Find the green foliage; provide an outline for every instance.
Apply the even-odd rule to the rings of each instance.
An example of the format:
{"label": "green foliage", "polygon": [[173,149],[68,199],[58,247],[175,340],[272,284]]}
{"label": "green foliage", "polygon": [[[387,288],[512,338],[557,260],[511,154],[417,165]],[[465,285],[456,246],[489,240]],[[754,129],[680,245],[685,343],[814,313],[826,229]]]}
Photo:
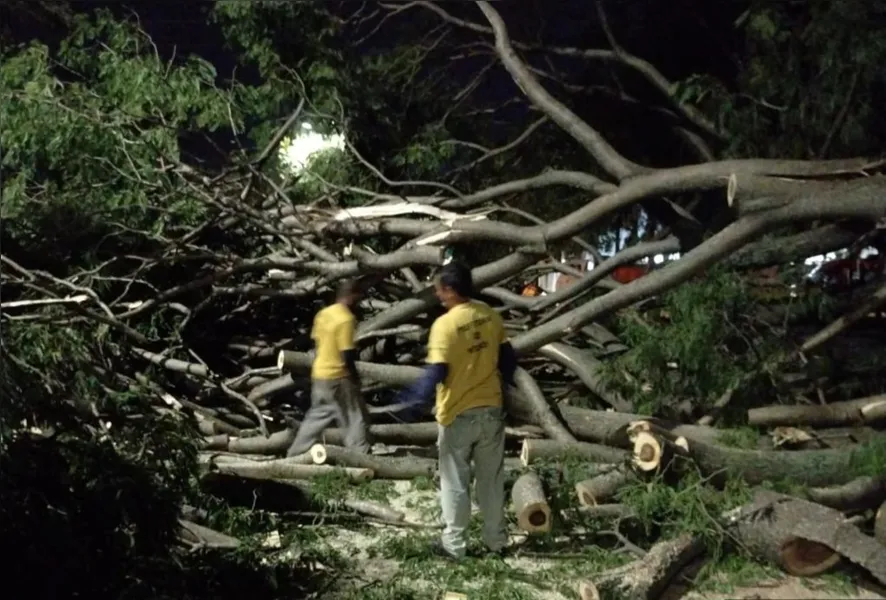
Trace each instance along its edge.
{"label": "green foliage", "polygon": [[662,475],[652,480],[642,480],[637,478],[619,491],[616,498],[633,510],[647,537],[669,539],[684,533],[690,533],[702,540],[715,561],[721,557],[729,540],[728,533],[722,525],[721,517],[727,511],[748,502],[751,497],[749,486],[738,478],[728,479],[722,489],[714,487],[694,469],[688,469],[675,484],[664,480]]}
{"label": "green foliage", "polygon": [[[84,366],[83,347],[73,331],[58,337],[59,346],[52,346],[52,337],[39,338],[40,326],[5,326],[2,354],[2,419],[0,426],[0,520],[3,524],[0,545],[7,556],[13,585],[26,585],[43,597],[61,597],[77,592],[86,595],[118,595],[142,585],[160,585],[151,573],[168,560],[164,558],[177,532],[177,519],[182,496],[189,491],[196,464],[196,448],[189,431],[178,418],[145,414],[153,410],[142,394],[112,391],[93,370],[72,371],[71,367]],[[34,365],[44,368],[55,366],[72,382],[66,390]],[[31,348],[14,345],[28,339],[48,344]],[[15,355],[9,346],[20,349]]]}
{"label": "green foliage", "polygon": [[718,117],[718,124],[730,136],[725,155],[795,158],[838,157],[878,152],[883,145],[884,123],[876,98],[881,68],[886,56],[886,43],[879,25],[884,17],[883,5],[862,0],[817,0],[804,3],[778,3],[755,1],[735,23],[745,34],[747,52],[737,84],[737,90],[732,90],[705,75],[695,75],[675,86],[675,94],[684,101],[697,104]]}
{"label": "green foliage", "polygon": [[620,317],[618,323],[624,340],[631,350],[617,359],[606,364],[606,378],[611,384],[630,397],[639,399],[638,411],[657,415],[674,400],[691,399],[702,407],[717,399],[747,372],[760,366],[768,352],[767,342],[753,336],[753,325],[749,319],[753,311],[754,303],[741,276],[713,269],[700,278],[685,284],[664,296],[660,306],[643,314],[632,312]]}
{"label": "green foliage", "polygon": [[[235,593],[241,583],[262,594],[273,587],[274,578],[294,571],[259,572],[254,554],[231,561],[198,553],[183,558],[175,544],[181,502],[195,499],[196,453],[195,428],[186,415],[168,409],[132,365],[128,345],[140,335],[150,339],[171,335],[174,323],[161,312],[130,322],[124,339],[119,328],[97,323],[85,314],[48,308],[35,318],[4,311],[0,372],[0,514],[2,549],[9,558],[12,588],[29,589],[40,597],[189,597]],[[134,287],[152,296],[151,269],[140,269],[144,281],[120,281],[118,264],[129,254],[146,255],[205,221],[211,207],[181,175],[179,162],[188,159],[189,140],[203,136],[240,134],[281,104],[272,87],[219,86],[213,65],[192,57],[163,60],[148,37],[134,23],[117,21],[102,11],[90,17],[80,15],[71,21],[71,34],[54,50],[40,43],[4,48],[0,68],[0,115],[4,138],[2,161],[3,299],[52,298],[54,288],[79,295],[89,288],[106,298],[121,297]],[[79,288],[60,282],[77,272]],[[176,272],[167,268],[162,275],[166,286]]]}

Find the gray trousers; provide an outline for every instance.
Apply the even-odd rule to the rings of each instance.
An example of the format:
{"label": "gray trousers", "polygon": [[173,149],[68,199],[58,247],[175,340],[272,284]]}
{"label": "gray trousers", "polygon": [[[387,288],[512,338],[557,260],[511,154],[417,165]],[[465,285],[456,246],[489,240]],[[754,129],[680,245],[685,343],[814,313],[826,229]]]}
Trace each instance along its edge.
{"label": "gray trousers", "polygon": [[464,556],[466,551],[466,530],[469,525],[471,514],[471,461],[473,465],[477,500],[483,520],[483,540],[490,550],[496,551],[506,547],[508,540],[504,510],[504,459],[505,427],[503,410],[499,408],[483,407],[468,410],[457,416],[449,426],[439,426],[438,440],[440,484],[440,501],[445,528],[442,537],[443,548],[449,553],[458,557]]}
{"label": "gray trousers", "polygon": [[348,448],[363,453],[369,453],[368,427],[369,421],[367,410],[358,387],[349,377],[332,380],[312,380],[311,399],[311,406],[307,412],[292,444],[287,452],[287,457],[295,456],[305,453],[321,438],[323,431],[334,423],[344,431],[344,443]]}

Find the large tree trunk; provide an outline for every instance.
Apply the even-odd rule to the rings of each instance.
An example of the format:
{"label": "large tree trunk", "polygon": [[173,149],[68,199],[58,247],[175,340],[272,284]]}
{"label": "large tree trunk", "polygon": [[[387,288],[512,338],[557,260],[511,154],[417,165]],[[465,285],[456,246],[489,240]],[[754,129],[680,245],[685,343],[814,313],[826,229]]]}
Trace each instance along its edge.
{"label": "large tree trunk", "polygon": [[[714,477],[726,474],[739,474],[749,484],[760,484],[766,481],[789,481],[810,486],[820,486],[841,485],[853,479],[857,460],[871,448],[861,445],[848,448],[781,452],[737,449],[692,438],[688,443],[690,456],[705,475]],[[674,443],[680,438],[672,432],[663,429],[648,421],[644,427]],[[881,435],[869,443],[880,444]]]}
{"label": "large tree trunk", "polygon": [[758,491],[750,504],[730,512],[727,516],[729,527],[741,547],[754,556],[772,562],[791,574],[801,576],[813,576],[826,572],[844,558],[866,570],[875,578],[886,585],[886,554],[874,539],[862,533],[855,525],[848,523],[841,512],[813,503],[774,492]]}

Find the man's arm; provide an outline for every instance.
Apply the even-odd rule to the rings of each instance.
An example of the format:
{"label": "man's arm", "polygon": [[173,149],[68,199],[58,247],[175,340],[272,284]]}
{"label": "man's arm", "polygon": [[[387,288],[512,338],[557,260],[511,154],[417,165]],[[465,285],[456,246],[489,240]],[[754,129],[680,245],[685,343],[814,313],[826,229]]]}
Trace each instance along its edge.
{"label": "man's arm", "polygon": [[497,313],[493,313],[493,318],[498,330],[499,353],[497,366],[502,376],[503,383],[510,386],[514,386],[514,378],[517,367],[517,357],[514,349],[508,339],[506,330],[501,316]]}
{"label": "man's arm", "polygon": [[448,366],[443,363],[434,363],[426,366],[418,380],[405,392],[405,398],[419,407],[423,408],[428,406],[434,402],[437,385],[444,382],[448,373]]}
{"label": "man's arm", "polygon": [[336,343],[348,371],[350,377],[358,387],[362,385],[356,365],[357,357],[357,351],[354,339],[355,337],[355,323],[354,319],[349,319],[338,326],[336,333]]}
{"label": "man's arm", "polygon": [[507,385],[513,386],[515,373],[517,366],[517,358],[516,353],[510,342],[506,340],[499,346],[498,368],[501,373],[503,382]]}
{"label": "man's arm", "polygon": [[444,382],[448,374],[449,335],[445,325],[438,320],[431,327],[428,343],[427,365],[418,380],[404,392],[403,398],[422,408],[434,402],[437,385]]}

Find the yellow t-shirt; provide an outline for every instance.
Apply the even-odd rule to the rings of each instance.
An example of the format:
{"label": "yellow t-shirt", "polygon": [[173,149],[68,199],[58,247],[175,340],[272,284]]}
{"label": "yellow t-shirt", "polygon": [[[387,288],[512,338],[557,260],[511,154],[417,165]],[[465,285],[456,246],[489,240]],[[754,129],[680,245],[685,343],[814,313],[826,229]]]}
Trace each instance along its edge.
{"label": "yellow t-shirt", "polygon": [[445,363],[449,366],[445,382],[437,387],[436,406],[436,420],[443,426],[449,425],[457,415],[471,408],[490,406],[502,406],[501,377],[498,368],[499,346],[507,340],[501,316],[487,305],[479,302],[471,301],[455,306],[435,321],[430,330],[427,360],[428,364]]}
{"label": "yellow t-shirt", "polygon": [[312,365],[311,374],[312,379],[323,380],[341,379],[348,376],[347,368],[342,356],[343,351],[350,350],[355,348],[354,340],[356,319],[348,307],[340,303],[335,303],[319,311],[315,317],[311,334],[315,347],[315,357]]}

